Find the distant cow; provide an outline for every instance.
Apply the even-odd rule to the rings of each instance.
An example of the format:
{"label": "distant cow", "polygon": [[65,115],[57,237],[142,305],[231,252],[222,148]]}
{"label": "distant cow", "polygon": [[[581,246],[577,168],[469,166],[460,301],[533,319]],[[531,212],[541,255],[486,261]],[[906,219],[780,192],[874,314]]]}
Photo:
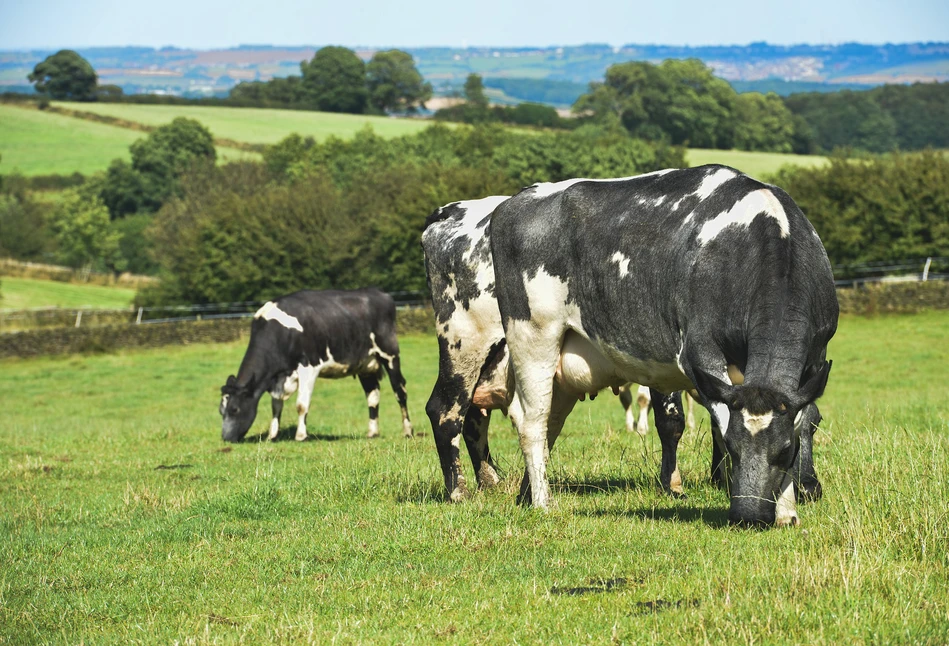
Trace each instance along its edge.
{"label": "distant cow", "polygon": [[302,442],[307,437],[306,419],[316,378],[358,377],[366,394],[369,408],[369,437],[378,436],[379,381],[386,371],[401,408],[404,436],[411,437],[413,433],[407,408],[405,382],[400,369],[399,347],[395,330],[395,304],[390,296],[374,288],[350,291],[299,291],[267,303],[254,315],[249,345],[236,377],[232,375],[221,389],[222,438],[226,441],[239,441],[246,435],[256,416],[259,400],[264,392],[271,392],[274,417],[269,430],[270,440],[276,437],[284,400],[299,388],[297,401],[298,423],[295,439]]}
{"label": "distant cow", "polygon": [[[730,168],[715,165],[683,170],[668,170],[617,180],[579,180],[533,185],[498,206],[490,221],[496,292],[517,391],[509,412],[519,434],[527,475],[520,494],[542,509],[551,501],[545,463],[562,424],[579,395],[636,381],[660,393],[694,389],[713,417],[716,449],[730,460],[730,521],[784,526],[798,524],[792,474],[801,444],[800,424],[809,406],[823,393],[830,368],[825,349],[837,327],[838,307],[829,261],[815,230],[787,194]],[[664,442],[663,477],[668,467]]]}
{"label": "distant cow", "polygon": [[[481,199],[453,203],[436,210],[427,220],[422,242],[435,315],[439,349],[439,373],[426,409],[430,419],[449,498],[456,502],[468,496],[467,484],[460,470],[460,442],[463,437],[480,487],[490,487],[498,482],[497,468],[491,457],[488,440],[488,430],[491,411],[500,409],[505,415],[515,391],[497,301],[494,295],[494,269],[490,251],[490,213],[508,197],[494,196]],[[660,410],[656,413],[657,427],[663,440],[664,464],[675,464],[675,451],[671,441],[676,418],[682,416],[678,394],[660,395]],[[672,467],[661,481],[666,490],[681,493],[681,482]],[[550,420],[557,434],[566,416]],[[627,405],[622,389],[619,396],[628,410],[632,401],[627,387],[624,394],[630,398]],[[646,388],[646,412],[650,395]]]}

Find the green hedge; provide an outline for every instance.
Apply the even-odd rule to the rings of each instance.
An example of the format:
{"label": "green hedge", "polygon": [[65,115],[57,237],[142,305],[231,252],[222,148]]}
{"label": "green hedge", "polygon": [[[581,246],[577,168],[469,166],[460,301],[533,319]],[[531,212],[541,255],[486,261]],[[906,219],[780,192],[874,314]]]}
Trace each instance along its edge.
{"label": "green hedge", "polygon": [[[0,334],[0,358],[103,352],[108,352],[120,349],[174,345],[229,342],[249,337],[250,319],[244,318],[204,321],[184,321],[154,324],[130,325],[106,325],[83,327],[64,327],[48,329],[40,329]],[[434,314],[430,308],[403,308],[397,311],[397,329],[399,334],[420,333],[430,333],[434,331]]]}
{"label": "green hedge", "polygon": [[949,309],[949,281],[937,281],[894,283],[875,283],[849,288],[838,288],[837,293],[841,312],[865,315],[871,315],[879,313],[912,313],[927,309]]}

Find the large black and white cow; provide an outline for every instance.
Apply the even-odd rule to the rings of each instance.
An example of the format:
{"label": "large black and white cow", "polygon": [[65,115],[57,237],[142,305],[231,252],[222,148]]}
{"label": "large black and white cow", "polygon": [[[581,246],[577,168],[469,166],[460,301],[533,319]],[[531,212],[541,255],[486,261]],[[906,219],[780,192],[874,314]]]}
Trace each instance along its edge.
{"label": "large black and white cow", "polygon": [[307,438],[306,421],[312,391],[317,378],[358,377],[366,394],[369,408],[369,437],[378,436],[379,381],[386,371],[401,408],[404,436],[411,437],[413,432],[407,408],[405,381],[401,373],[399,349],[395,326],[395,304],[390,296],[374,288],[349,291],[299,291],[267,303],[254,315],[249,345],[236,376],[229,376],[221,391],[222,439],[232,442],[242,440],[254,422],[260,398],[265,391],[273,396],[273,419],[270,428],[270,439],[276,438],[283,401],[298,388],[297,402],[298,422],[296,440],[301,441]]}
{"label": "large black and white cow", "polygon": [[[455,502],[469,495],[460,466],[460,444],[463,437],[480,488],[492,486],[498,482],[497,468],[491,458],[488,440],[490,414],[494,409],[506,413],[514,393],[513,382],[500,314],[494,294],[494,269],[490,251],[489,224],[492,211],[508,197],[495,196],[481,199],[453,203],[440,208],[428,218],[422,240],[428,278],[437,324],[436,329],[439,345],[439,374],[426,408],[430,419],[449,498]],[[644,435],[647,427],[646,415],[654,395],[659,409],[655,414],[664,456],[659,480],[664,489],[674,494],[685,493],[676,466],[677,443],[682,431],[682,411],[678,394],[651,393],[649,387],[640,387],[637,396],[640,408],[639,423],[634,422],[632,414],[632,396],[628,386],[619,388],[620,400],[626,410],[628,430],[636,428]],[[820,490],[810,460],[810,441],[814,427],[802,435],[802,456],[808,459],[795,469],[795,485],[801,484],[805,494]],[[720,479],[719,470],[714,468],[721,460],[713,455],[713,478]],[[694,428],[690,398],[686,425]],[[569,394],[575,400],[584,397],[586,393],[573,391]],[[551,423],[562,424],[563,419],[557,417]]]}
{"label": "large black and white cow", "polygon": [[730,457],[730,521],[743,523],[789,525],[798,524],[791,467],[800,453],[801,422],[824,389],[830,368],[825,349],[837,326],[838,308],[829,261],[815,230],[786,193],[726,167],[713,165],[683,170],[668,170],[617,180],[573,180],[533,185],[497,206],[490,221],[496,292],[517,391],[509,411],[519,435],[528,475],[520,493],[541,509],[551,504],[545,463],[560,426],[576,401],[570,393],[591,392],[632,382],[646,384],[661,394],[694,388],[717,425],[716,450]]}

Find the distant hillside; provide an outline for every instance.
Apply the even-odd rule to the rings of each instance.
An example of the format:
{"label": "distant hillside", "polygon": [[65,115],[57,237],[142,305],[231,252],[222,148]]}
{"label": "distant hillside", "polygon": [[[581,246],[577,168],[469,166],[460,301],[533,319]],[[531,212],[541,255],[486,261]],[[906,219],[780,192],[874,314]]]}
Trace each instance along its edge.
{"label": "distant hillside", "polygon": [[[591,81],[600,80],[610,65],[631,60],[660,61],[667,58],[699,58],[712,67],[717,75],[736,84],[737,89],[773,89],[781,93],[859,87],[892,83],[949,81],[949,43],[922,43],[871,45],[852,43],[833,46],[800,45],[784,46],[755,43],[744,46],[687,47],[632,44],[620,47],[596,44],[571,47],[525,48],[409,48],[421,72],[441,94],[457,91],[469,73],[476,72],[485,77],[487,87],[498,87],[502,80],[529,79],[560,82],[542,89],[535,87],[530,90],[551,95],[543,101],[560,105],[569,104],[571,94]],[[283,47],[249,45],[223,50],[198,50],[132,47],[80,49],[79,53],[92,63],[102,82],[120,85],[127,93],[150,92],[193,96],[224,95],[240,81],[263,80],[299,73],[299,62],[312,57],[317,46]],[[0,51],[0,87],[24,86],[27,73],[52,51]],[[356,50],[367,61],[375,49]],[[502,89],[509,96],[524,99],[507,87]]]}

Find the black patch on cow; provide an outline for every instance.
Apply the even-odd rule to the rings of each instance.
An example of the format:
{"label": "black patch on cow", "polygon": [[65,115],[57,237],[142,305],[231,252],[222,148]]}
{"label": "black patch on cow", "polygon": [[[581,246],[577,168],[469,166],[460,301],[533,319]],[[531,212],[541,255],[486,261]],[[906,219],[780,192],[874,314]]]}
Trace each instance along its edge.
{"label": "black patch on cow", "polygon": [[369,409],[369,418],[370,420],[374,420],[378,419],[378,406],[370,406]]}

